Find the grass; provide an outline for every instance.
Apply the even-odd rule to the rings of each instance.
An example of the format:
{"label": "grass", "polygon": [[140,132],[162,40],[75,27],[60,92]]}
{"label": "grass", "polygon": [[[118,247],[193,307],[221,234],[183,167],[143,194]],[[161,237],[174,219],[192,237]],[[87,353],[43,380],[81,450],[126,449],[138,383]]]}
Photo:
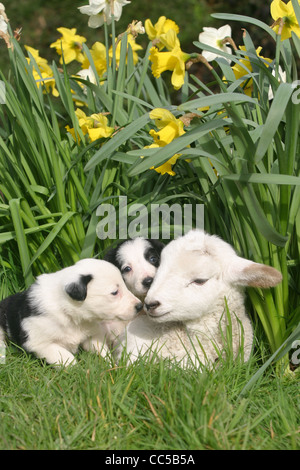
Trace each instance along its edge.
{"label": "grass", "polygon": [[279,379],[270,367],[246,396],[240,396],[242,389],[260,366],[260,359],[255,355],[245,364],[228,361],[212,372],[186,371],[168,366],[165,362],[151,363],[147,358],[127,367],[123,364],[112,365],[104,359],[86,352],[79,353],[79,364],[67,369],[58,369],[48,366],[33,358],[8,348],[5,363],[0,365],[0,449],[26,449],[47,450],[62,449],[138,450],[253,449],[300,449],[299,384],[296,380]]}

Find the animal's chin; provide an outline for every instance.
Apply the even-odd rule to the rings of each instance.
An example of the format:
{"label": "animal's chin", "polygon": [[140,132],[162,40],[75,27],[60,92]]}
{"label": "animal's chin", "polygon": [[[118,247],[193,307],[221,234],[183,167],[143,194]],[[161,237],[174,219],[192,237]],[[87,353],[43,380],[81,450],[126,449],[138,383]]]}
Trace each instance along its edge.
{"label": "animal's chin", "polygon": [[171,312],[169,311],[165,312],[161,312],[155,313],[147,312],[147,314],[151,319],[152,320],[160,322],[161,321],[166,321],[168,317]]}

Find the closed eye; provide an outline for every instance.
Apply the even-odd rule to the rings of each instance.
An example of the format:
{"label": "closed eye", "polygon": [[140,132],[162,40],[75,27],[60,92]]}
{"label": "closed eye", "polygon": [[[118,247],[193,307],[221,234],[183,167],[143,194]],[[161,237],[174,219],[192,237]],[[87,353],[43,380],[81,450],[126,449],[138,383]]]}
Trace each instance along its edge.
{"label": "closed eye", "polygon": [[197,285],[201,285],[205,284],[208,280],[209,279],[194,279],[192,282],[192,283]]}

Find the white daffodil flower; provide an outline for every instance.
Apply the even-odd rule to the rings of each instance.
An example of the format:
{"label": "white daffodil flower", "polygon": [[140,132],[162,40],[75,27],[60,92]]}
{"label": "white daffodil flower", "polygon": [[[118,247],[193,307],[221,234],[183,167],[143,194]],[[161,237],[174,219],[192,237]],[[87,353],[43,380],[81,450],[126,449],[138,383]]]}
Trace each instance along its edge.
{"label": "white daffodil flower", "polygon": [[89,80],[92,84],[96,84],[96,78],[91,66],[90,65],[88,69],[83,69],[79,71],[78,71],[76,75],[80,76],[81,78],[85,80]]}
{"label": "white daffodil flower", "polygon": [[0,5],[0,32],[5,35],[7,34],[8,27],[7,29],[7,27],[8,19],[5,12],[5,7],[1,2]]}
{"label": "white daffodil flower", "polygon": [[114,15],[114,18],[117,22],[120,18],[122,13],[122,7],[125,5],[130,3],[130,1],[124,0],[89,0],[89,5],[78,7],[81,13],[86,14],[89,16],[88,26],[92,28],[97,28],[103,25],[104,21],[108,24],[112,23],[111,22],[112,14]]}
{"label": "white daffodil flower", "polygon": [[[231,48],[225,45],[229,43],[224,42],[225,38],[231,37],[231,28],[228,24],[217,29],[210,27],[204,27],[203,32],[199,34],[199,41],[221,51],[231,54],[232,52]],[[224,57],[215,53],[203,50],[202,53],[203,57],[209,62],[213,61],[218,57]],[[231,61],[232,60],[226,59],[230,64]]]}
{"label": "white daffodil flower", "polygon": [[0,32],[5,33],[3,34],[7,34],[7,24],[2,15],[0,15]]}

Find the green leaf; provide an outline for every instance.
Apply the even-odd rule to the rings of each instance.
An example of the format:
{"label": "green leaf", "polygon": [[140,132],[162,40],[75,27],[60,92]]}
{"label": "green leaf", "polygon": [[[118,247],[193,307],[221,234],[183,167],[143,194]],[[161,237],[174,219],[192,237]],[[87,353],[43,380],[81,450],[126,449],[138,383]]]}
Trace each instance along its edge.
{"label": "green leaf", "polygon": [[215,13],[211,15],[213,18],[225,20],[230,21],[238,21],[242,23],[243,24],[244,22],[248,23],[253,24],[258,27],[263,29],[265,31],[275,40],[276,40],[276,33],[267,25],[263,22],[254,18],[247,16],[234,14],[222,13]]}
{"label": "green leaf", "polygon": [[271,243],[280,247],[284,247],[289,237],[285,237],[278,232],[270,223],[267,218],[252,188],[249,184],[241,187],[241,192],[250,215],[254,224],[262,235]]}
{"label": "green leaf", "polygon": [[[38,225],[34,227],[24,229],[24,232],[25,236],[34,234],[48,229],[53,227],[53,226],[57,223],[54,222],[45,224],[41,225]],[[1,233],[0,234],[0,244],[6,243],[9,241],[16,239],[16,232],[14,231],[9,231]],[[56,214],[52,214],[53,217]],[[49,216],[50,215],[46,216],[49,217]]]}
{"label": "green leaf", "polygon": [[26,287],[28,287],[34,282],[34,278],[32,273],[29,269],[30,262],[30,258],[26,236],[23,225],[22,219],[20,213],[20,199],[11,199],[9,203],[13,225],[15,230],[17,243],[22,267]]}
{"label": "green leaf", "polygon": [[292,84],[286,83],[281,83],[276,91],[274,99],[270,109],[261,134],[256,151],[255,157],[255,161],[259,162],[264,156],[272,142],[272,140],[276,132],[285,112],[287,105],[292,94],[294,90]]}
{"label": "green leaf", "polygon": [[194,142],[213,130],[218,128],[224,126],[224,121],[220,119],[217,120],[209,121],[188,132],[180,137],[174,140],[166,146],[161,148],[152,156],[143,160],[143,161],[129,171],[128,174],[131,176],[138,174],[152,167],[152,166],[156,167],[162,164],[174,155],[178,153],[193,142]]}
{"label": "green leaf", "polygon": [[273,174],[267,173],[263,174],[255,173],[250,174],[243,173],[237,174],[226,175],[221,178],[234,181],[239,181],[247,183],[271,184],[282,185],[300,185],[300,177],[288,175],[278,174]]}
{"label": "green leaf", "polygon": [[283,343],[278,349],[263,365],[251,378],[242,390],[240,395],[242,396],[251,389],[256,382],[262,375],[265,371],[271,364],[275,360],[277,361],[286,355],[291,349],[292,345],[294,341],[299,340],[300,336],[300,325],[300,323],[291,334]]}
{"label": "green leaf", "polygon": [[209,96],[205,96],[202,98],[197,99],[186,102],[177,108],[181,111],[185,111],[197,109],[203,107],[233,102],[237,102],[241,103],[248,102],[257,105],[257,100],[241,93],[220,93],[215,95]]}
{"label": "green leaf", "polygon": [[129,95],[129,94],[124,92],[118,91],[113,90],[112,93],[123,97],[129,100],[137,103],[146,108],[154,109],[154,106],[141,99],[136,97],[137,96]]}
{"label": "green leaf", "polygon": [[61,218],[55,225],[51,231],[40,246],[31,259],[25,272],[26,276],[29,271],[29,270],[33,264],[52,243],[58,234],[71,217],[76,213],[73,212],[69,212],[64,214]]}
{"label": "green leaf", "polygon": [[125,142],[131,137],[136,134],[136,132],[145,126],[150,120],[149,113],[147,113],[142,116],[131,123],[124,128],[115,135],[96,152],[91,159],[86,165],[84,169],[86,172],[93,168],[97,165],[103,160],[107,158]]}
{"label": "green leaf", "polygon": [[300,6],[298,0],[291,0],[292,2],[293,7],[298,23],[299,25],[300,23]]}

